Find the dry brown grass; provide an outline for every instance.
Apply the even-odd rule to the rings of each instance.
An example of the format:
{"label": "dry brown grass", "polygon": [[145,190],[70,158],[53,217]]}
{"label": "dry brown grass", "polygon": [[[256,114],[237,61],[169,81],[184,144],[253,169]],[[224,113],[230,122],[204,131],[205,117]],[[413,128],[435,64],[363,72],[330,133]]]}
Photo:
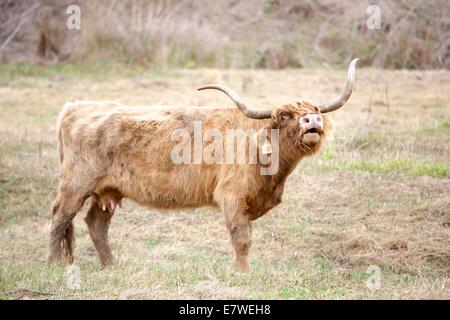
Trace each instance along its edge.
{"label": "dry brown grass", "polygon": [[[86,64],[45,67],[2,65],[0,71],[0,298],[127,298],[131,299],[182,298],[327,298],[332,299],[351,298],[450,298],[450,160],[450,80],[449,73],[444,71],[411,72],[362,69],[357,72],[357,87],[347,106],[333,115],[336,129],[333,138],[319,156],[304,161],[289,179],[283,204],[255,222],[254,245],[249,259],[254,271],[248,274],[237,272],[231,262],[232,252],[222,215],[211,208],[163,213],[137,206],[128,200],[115,216],[111,228],[112,249],[119,262],[113,267],[101,270],[81,214],[76,218],[76,263],[81,269],[82,289],[73,291],[65,287],[64,266],[48,266],[46,262],[51,203],[56,188],[58,167],[54,135],[56,115],[64,102],[77,99],[116,100],[129,104],[229,104],[222,95],[195,93],[197,85],[212,82],[225,82],[240,91],[249,103],[260,106],[280,104],[300,96],[316,101],[327,100],[336,94],[345,77],[344,73],[310,69],[277,71],[233,70],[175,70],[162,73],[138,68],[130,69],[115,65],[104,67]],[[377,265],[382,269],[381,289],[369,290],[366,286],[368,265]]]}

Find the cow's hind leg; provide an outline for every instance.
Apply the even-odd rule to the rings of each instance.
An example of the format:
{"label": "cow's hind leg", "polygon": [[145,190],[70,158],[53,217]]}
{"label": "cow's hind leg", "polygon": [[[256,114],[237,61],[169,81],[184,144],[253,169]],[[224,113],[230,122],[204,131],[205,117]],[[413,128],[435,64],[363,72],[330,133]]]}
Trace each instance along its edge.
{"label": "cow's hind leg", "polygon": [[69,263],[73,263],[74,230],[73,219],[81,208],[88,195],[84,193],[77,193],[64,187],[59,189],[57,197],[53,205],[53,216],[50,237],[50,252],[49,261],[56,262],[62,260],[63,254]]}
{"label": "cow's hind leg", "polygon": [[98,253],[100,261],[102,265],[110,265],[114,263],[114,259],[109,245],[108,235],[108,231],[113,212],[108,211],[103,211],[97,202],[93,200],[87,214],[85,220],[88,226],[89,233]]}
{"label": "cow's hind leg", "polygon": [[70,162],[63,164],[62,172],[58,189],[57,196],[53,204],[53,216],[50,235],[50,252],[49,261],[56,262],[61,261],[63,254],[69,263],[73,263],[74,232],[73,219],[81,208],[86,200],[92,192],[96,182],[94,173],[81,166],[77,166],[73,163]]}

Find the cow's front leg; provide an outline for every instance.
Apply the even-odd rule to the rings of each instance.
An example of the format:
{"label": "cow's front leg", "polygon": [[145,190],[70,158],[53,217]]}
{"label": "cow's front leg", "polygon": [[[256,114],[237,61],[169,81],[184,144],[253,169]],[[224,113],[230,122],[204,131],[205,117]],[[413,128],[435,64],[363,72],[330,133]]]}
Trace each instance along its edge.
{"label": "cow's front leg", "polygon": [[241,214],[235,216],[229,225],[229,231],[231,236],[231,240],[234,247],[235,253],[235,262],[237,267],[241,270],[246,271],[250,271],[250,266],[248,262],[248,258],[249,250],[252,244],[251,239],[252,228],[251,223],[248,218]]}
{"label": "cow's front leg", "polygon": [[249,271],[250,267],[248,263],[248,256],[251,245],[251,222],[245,212],[246,205],[245,200],[237,196],[236,193],[230,192],[225,192],[222,190],[217,190],[215,194],[215,198],[225,217],[227,228],[231,237],[231,241],[235,251],[235,261],[238,268],[245,271]]}

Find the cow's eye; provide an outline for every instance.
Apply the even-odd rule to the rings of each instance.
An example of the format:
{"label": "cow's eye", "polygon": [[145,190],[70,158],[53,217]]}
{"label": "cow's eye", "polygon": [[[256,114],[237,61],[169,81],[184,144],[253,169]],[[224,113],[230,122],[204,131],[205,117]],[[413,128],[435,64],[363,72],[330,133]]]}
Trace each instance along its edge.
{"label": "cow's eye", "polygon": [[283,111],[278,114],[278,121],[280,126],[282,126],[288,122],[293,116],[290,112],[286,111]]}

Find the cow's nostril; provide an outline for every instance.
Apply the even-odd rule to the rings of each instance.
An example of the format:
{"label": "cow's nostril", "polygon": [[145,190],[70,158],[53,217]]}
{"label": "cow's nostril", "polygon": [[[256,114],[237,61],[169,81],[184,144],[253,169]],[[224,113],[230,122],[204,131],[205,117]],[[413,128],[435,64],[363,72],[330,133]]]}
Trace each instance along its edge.
{"label": "cow's nostril", "polygon": [[309,119],[307,118],[303,118],[303,120],[305,123],[309,123]]}
{"label": "cow's nostril", "polygon": [[321,118],[319,117],[317,117],[317,122],[321,122]]}

